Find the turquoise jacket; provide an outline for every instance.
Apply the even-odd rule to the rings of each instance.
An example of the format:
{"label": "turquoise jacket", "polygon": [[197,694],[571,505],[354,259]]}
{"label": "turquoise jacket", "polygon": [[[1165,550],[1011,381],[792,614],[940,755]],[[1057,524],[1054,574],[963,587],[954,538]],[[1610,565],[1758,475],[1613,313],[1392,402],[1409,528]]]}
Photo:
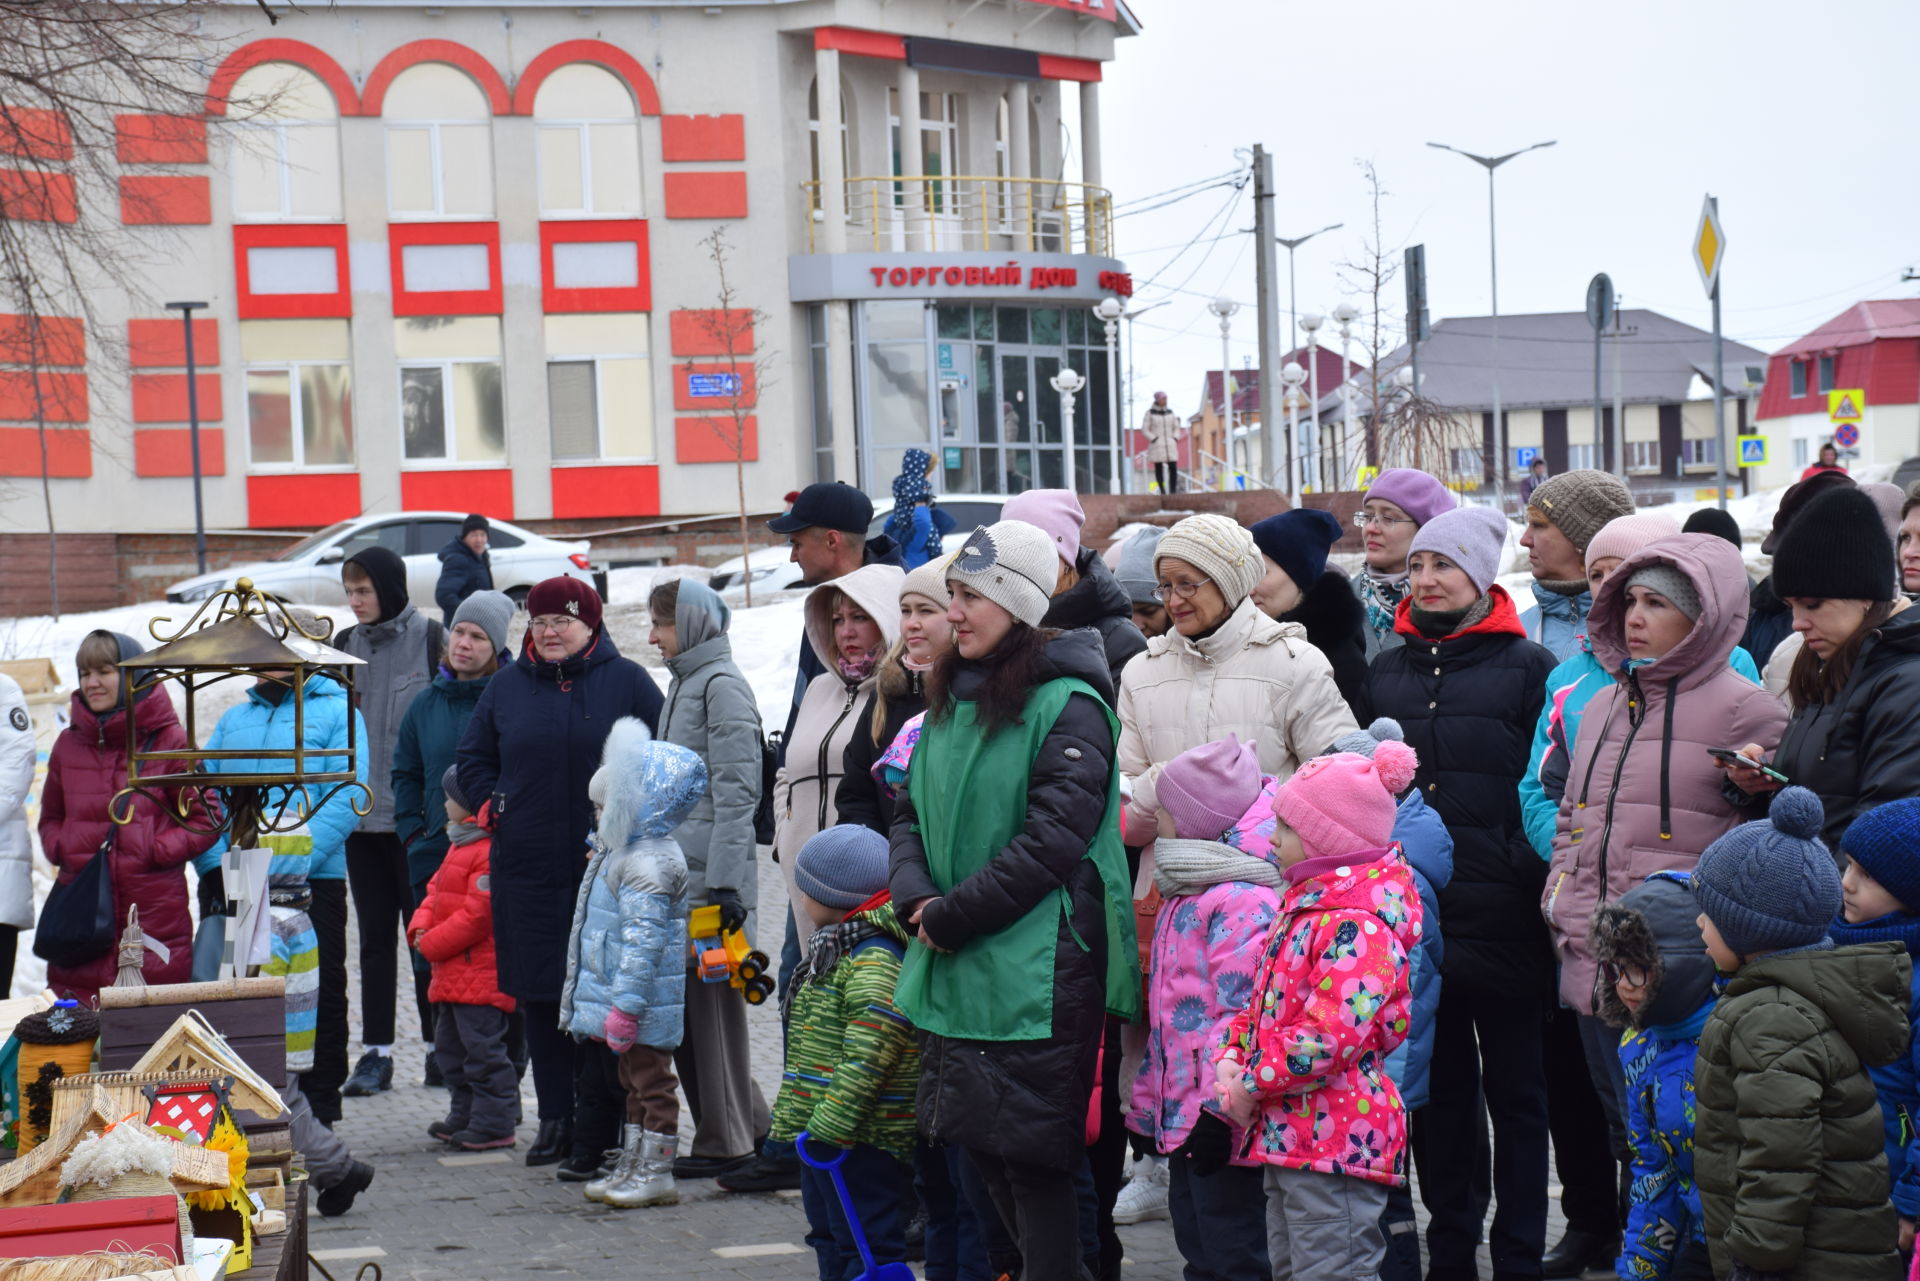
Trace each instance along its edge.
{"label": "turquoise jacket", "polygon": [[1566,596],[1543,588],[1537,582],[1531,585],[1535,604],[1519,616],[1527,638],[1550,650],[1557,662],[1575,655],[1584,644],[1588,613],[1592,605],[1592,592],[1583,592],[1576,596]]}

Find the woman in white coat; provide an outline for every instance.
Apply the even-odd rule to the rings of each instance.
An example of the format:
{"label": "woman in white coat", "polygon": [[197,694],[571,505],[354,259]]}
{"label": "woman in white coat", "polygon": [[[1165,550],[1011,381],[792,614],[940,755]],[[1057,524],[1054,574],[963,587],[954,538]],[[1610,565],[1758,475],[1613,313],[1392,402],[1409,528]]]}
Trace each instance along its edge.
{"label": "woman in white coat", "polygon": [[0,999],[10,993],[19,931],[34,923],[30,838],[25,806],[35,775],[37,752],[32,719],[21,687],[10,677],[0,673]]}

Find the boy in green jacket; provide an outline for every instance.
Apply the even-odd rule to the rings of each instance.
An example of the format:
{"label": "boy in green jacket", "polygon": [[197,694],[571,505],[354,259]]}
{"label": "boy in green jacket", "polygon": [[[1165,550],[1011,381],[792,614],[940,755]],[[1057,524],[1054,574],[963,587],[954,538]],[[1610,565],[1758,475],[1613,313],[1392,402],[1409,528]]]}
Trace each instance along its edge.
{"label": "boy in green jacket", "polygon": [[[829,1161],[845,1151],[840,1170],[877,1264],[904,1260],[905,1192],[911,1185],[919,1054],[912,1026],[892,1003],[908,934],[897,918],[887,889],[888,840],[865,826],[838,825],[808,839],[796,858],[795,884],[817,930],[781,999],[788,1032],[785,1071],[772,1116],[771,1138],[791,1142],[806,1132],[812,1152]],[[830,1175],[809,1166],[802,1172],[802,1196],[821,1281],[845,1281],[862,1275],[864,1266]]]}
{"label": "boy in green jacket", "polygon": [[1910,960],[1897,942],[1837,947],[1826,933],[1843,900],[1834,857],[1819,838],[1825,816],[1818,798],[1805,788],[1787,787],[1773,800],[1769,819],[1742,825],[1707,847],[1692,880],[1707,950],[1725,979],[1725,990],[1702,1032],[1695,1074],[1694,1167],[1714,1274],[1730,1281],[1898,1281],[1903,1274],[1889,1189],[1880,1106],[1867,1068],[1891,1062],[1907,1048]]}

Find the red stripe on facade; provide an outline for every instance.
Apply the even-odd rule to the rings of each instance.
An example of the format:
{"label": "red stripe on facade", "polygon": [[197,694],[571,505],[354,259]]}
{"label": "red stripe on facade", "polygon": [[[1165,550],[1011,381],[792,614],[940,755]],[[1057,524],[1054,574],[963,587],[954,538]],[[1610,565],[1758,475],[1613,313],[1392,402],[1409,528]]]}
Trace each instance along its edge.
{"label": "red stripe on facade", "polygon": [[906,58],[905,39],[900,36],[842,27],[820,27],[814,31],[816,50],[831,49],[855,55],[902,61]]}
{"label": "red stripe on facade", "polygon": [[1047,55],[1041,54],[1038,59],[1040,76],[1044,79],[1090,83],[1099,83],[1102,79],[1102,67],[1100,63],[1092,60]]}
{"label": "red stripe on facade", "polygon": [[661,514],[658,465],[597,466],[554,467],[550,472],[553,519],[645,516]]}
{"label": "red stripe on facade", "polygon": [[[726,364],[682,364],[674,366],[674,409],[684,411],[688,410],[712,412],[723,409],[731,412],[736,397],[729,391],[722,389],[718,395],[697,395],[693,383],[696,378],[715,379],[732,373]],[[753,407],[757,401],[757,390],[754,370],[750,362],[738,367],[737,374],[741,381],[739,404],[743,407]],[[716,382],[707,385],[717,388],[724,386]]]}
{"label": "red stripe on facade", "polygon": [[0,315],[0,363],[60,367],[83,367],[86,363],[85,327],[82,318],[45,316],[36,318],[22,315]]}
{"label": "red stripe on facade", "polygon": [[[187,386],[187,375],[183,373],[142,373],[132,375],[132,420],[137,423],[184,423],[189,421]],[[200,422],[220,421],[223,417],[222,386],[218,373],[195,373],[195,384],[198,395],[197,411]]]}
{"label": "red stripe on facade", "polygon": [[205,122],[197,117],[166,114],[120,114],[115,116],[116,154],[120,163],[198,164],[207,162],[208,154]]}
{"label": "red stripe on facade", "polygon": [[743,171],[668,173],[664,175],[664,213],[668,219],[740,219],[748,216],[747,176]]}
{"label": "red stripe on facade", "polygon": [[75,423],[88,421],[90,417],[89,390],[85,373],[40,372],[0,370],[0,420],[19,422],[37,422],[43,419],[48,422]]}
{"label": "red stripe on facade", "polygon": [[119,178],[120,220],[126,225],[210,225],[211,218],[210,179],[202,175],[136,175]]}
{"label": "red stripe on facade", "polygon": [[227,115],[232,87],[247,70],[270,62],[287,62],[309,71],[325,83],[334,96],[339,113],[344,117],[379,113],[363,111],[360,98],[347,74],[331,56],[314,46],[301,41],[281,38],[269,38],[251,42],[230,53],[210,79],[205,108],[207,115],[222,116]]}
{"label": "red stripe on facade", "polygon": [[403,510],[449,510],[482,511],[502,519],[513,519],[513,475],[510,469],[460,469],[443,471],[409,470],[400,472],[401,505]]}
{"label": "red stripe on facade", "polygon": [[743,355],[754,350],[753,311],[746,309],[723,310],[715,309],[681,309],[670,312],[671,354],[676,357],[728,355]]}
{"label": "red stripe on facade", "polygon": [[513,92],[512,115],[532,115],[535,98],[542,83],[558,67],[575,62],[585,62],[600,66],[625,82],[634,96],[639,115],[658,116],[661,109],[657,87],[640,63],[625,51],[607,42],[589,39],[562,41],[543,51],[532,60],[518,78]]}
{"label": "red stripe on facade", "polygon": [[748,414],[738,428],[731,417],[681,417],[675,419],[675,459],[680,464],[711,463],[733,463],[738,453],[747,462],[758,461],[757,417]]}
{"label": "red stripe on facade", "polygon": [[356,472],[341,473],[259,474],[247,476],[248,524],[250,528],[276,528],[329,524],[361,514],[360,479]]}
{"label": "red stripe on facade", "polygon": [[[46,473],[50,478],[86,478],[92,476],[90,434],[87,429],[50,429],[45,433]],[[0,476],[39,478],[42,474],[41,435],[35,427],[0,427]]]}
{"label": "red stripe on facade", "polygon": [[[190,431],[176,428],[134,430],[135,474],[140,477],[184,477],[193,475]],[[226,475],[224,430],[218,427],[204,427],[200,430],[201,458],[201,475],[206,476]]]}
{"label": "red stripe on facade", "polygon": [[27,222],[50,222],[71,223],[77,220],[78,209],[74,181],[70,175],[29,170],[0,169],[0,220]]}
{"label": "red stripe on facade", "polygon": [[361,99],[362,113],[371,116],[381,115],[384,103],[384,95],[398,75],[412,66],[436,62],[448,64],[466,72],[483,91],[495,116],[512,114],[511,98],[504,81],[491,63],[470,48],[453,41],[438,39],[423,39],[403,45],[384,56],[368,77]]}
{"label": "red stripe on facade", "polygon": [[[503,290],[501,281],[499,224],[488,222],[458,223],[395,223],[388,226],[393,309],[395,316],[500,315],[503,308]],[[479,290],[441,291],[409,288],[404,269],[404,252],[407,247],[426,245],[483,245],[487,256],[487,286]]]}
{"label": "red stripe on facade", "polygon": [[[352,316],[351,293],[347,252],[347,231],[344,224],[244,224],[233,227],[238,314],[240,319],[295,318],[344,318]],[[252,291],[248,252],[251,248],[322,247],[335,251],[336,287],[331,293],[289,294],[257,294]]]}
{"label": "red stripe on facade", "polygon": [[699,162],[744,161],[746,157],[743,115],[663,116],[661,122],[663,160],[668,163]]}
{"label": "red stripe on facade", "polygon": [[[565,313],[650,311],[652,307],[648,223],[644,220],[567,220],[540,223],[540,237],[543,308],[550,313]],[[632,244],[636,259],[635,285],[562,288],[555,283],[555,245],[573,243],[607,243]]]}
{"label": "red stripe on facade", "polygon": [[0,154],[24,158],[65,162],[71,160],[73,153],[71,129],[64,114],[56,110],[9,105],[0,116]]}
{"label": "red stripe on facade", "polygon": [[[178,318],[170,319],[133,319],[128,322],[128,363],[137,368],[180,368],[186,363],[183,327]],[[197,367],[212,367],[220,364],[219,323],[216,319],[194,319],[193,326],[195,363]]]}

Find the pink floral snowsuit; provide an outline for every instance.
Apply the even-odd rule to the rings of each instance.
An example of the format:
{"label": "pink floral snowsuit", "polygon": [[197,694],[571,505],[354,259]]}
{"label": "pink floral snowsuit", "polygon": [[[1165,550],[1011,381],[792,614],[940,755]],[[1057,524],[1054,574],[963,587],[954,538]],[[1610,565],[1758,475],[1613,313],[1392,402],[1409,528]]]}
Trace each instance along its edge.
{"label": "pink floral snowsuit", "polygon": [[1244,1067],[1242,1081],[1262,1106],[1252,1157],[1265,1164],[1361,1178],[1391,1186],[1405,1185],[1407,1116],[1398,1088],[1385,1073],[1386,1056],[1407,1036],[1410,1008],[1408,957],[1421,931],[1422,908],[1410,869],[1396,847],[1307,860],[1289,869],[1280,911],[1256,977],[1253,1003],[1233,1019],[1215,1059],[1232,1059]]}

